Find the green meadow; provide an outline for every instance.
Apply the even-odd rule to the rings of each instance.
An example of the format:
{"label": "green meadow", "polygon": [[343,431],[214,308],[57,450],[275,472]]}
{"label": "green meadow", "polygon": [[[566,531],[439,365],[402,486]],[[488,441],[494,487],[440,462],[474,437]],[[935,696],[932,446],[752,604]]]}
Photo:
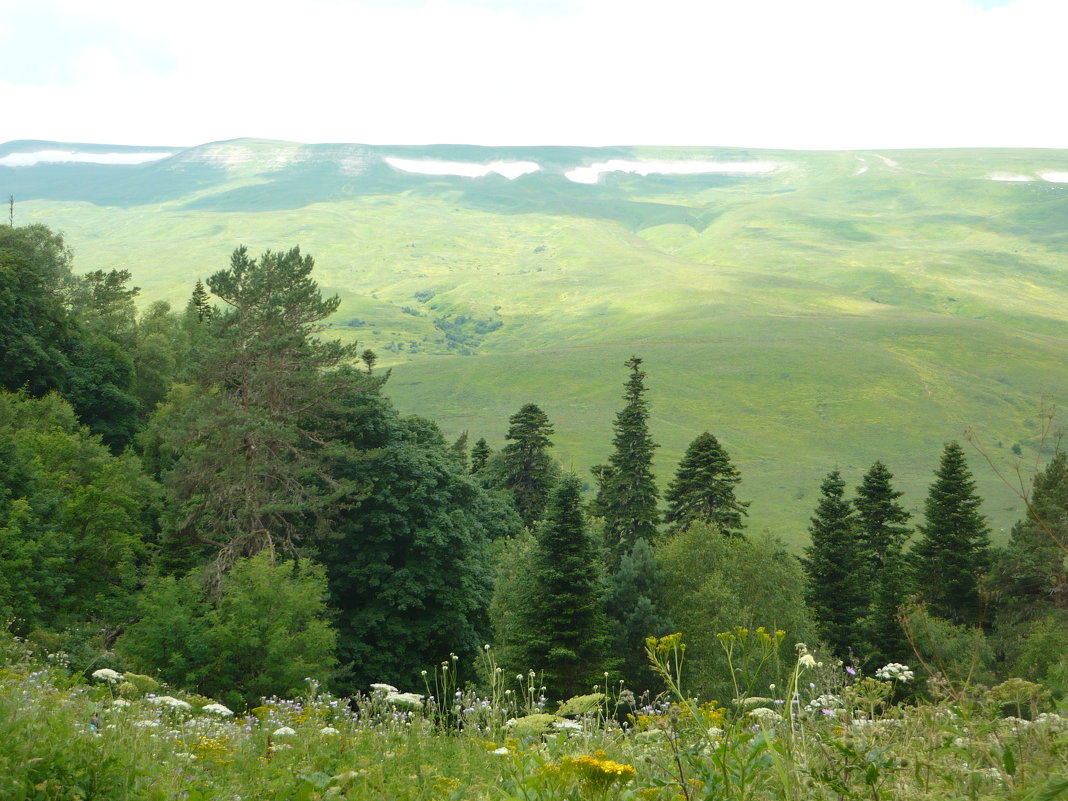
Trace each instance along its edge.
{"label": "green meadow", "polygon": [[[195,282],[226,266],[232,249],[243,243],[254,253],[298,245],[316,258],[318,284],[343,299],[328,334],[372,348],[392,374],[386,390],[401,410],[432,417],[451,439],[466,431],[500,448],[510,415],[528,401],[541,405],[555,425],[556,456],[582,476],[607,458],[629,355],[644,358],[661,487],[666,486],[686,445],[705,429],[717,435],[743,474],[738,496],[751,501],[749,525],[802,545],[823,475],[837,467],[852,485],[877,458],[892,470],[909,506],[918,514],[944,442],[973,429],[1000,470],[1028,469],[1050,447],[1041,412],[1068,399],[1068,183],[1056,183],[1068,173],[1068,151],[1012,150],[800,152],[699,148],[530,148],[315,146],[242,139],[189,149],[140,167],[75,164],[0,167],[0,196],[14,195],[16,224],[43,222],[64,233],[78,269],[129,268],[143,300],[184,304]],[[681,175],[605,173],[596,184],[575,184],[564,172],[609,159],[772,163],[766,173]],[[511,180],[498,175],[470,178],[404,173],[384,161],[388,157],[476,162],[529,160],[543,170]],[[969,456],[998,542],[1021,513],[1022,504],[974,449]],[[7,143],[0,155],[46,149],[43,143]]]}

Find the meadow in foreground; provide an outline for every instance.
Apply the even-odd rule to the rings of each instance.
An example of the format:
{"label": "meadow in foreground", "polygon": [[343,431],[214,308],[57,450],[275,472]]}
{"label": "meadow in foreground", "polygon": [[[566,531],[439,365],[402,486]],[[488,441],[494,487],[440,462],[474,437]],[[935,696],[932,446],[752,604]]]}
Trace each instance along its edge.
{"label": "meadow in foreground", "polygon": [[[457,679],[464,667],[453,659],[427,674],[420,692],[402,692],[383,683],[354,699],[333,698],[309,678],[303,698],[269,698],[250,710],[230,710],[210,699],[159,686],[149,677],[102,669],[88,677],[68,671],[60,654],[44,663],[34,660],[22,642],[6,634],[0,645],[0,798],[21,801],[32,799],[227,799],[521,799],[525,801],[635,799],[1025,799],[1035,801],[1068,796],[1068,716],[1040,686],[1014,678],[992,688],[954,685],[933,677],[922,694],[916,690],[919,677],[906,665],[890,664],[865,677],[852,666],[822,660],[799,643],[793,664],[776,663],[783,632],[737,629],[719,638],[736,674],[738,697],[723,703],[690,699],[685,690],[685,647],[678,635],[648,641],[649,658],[670,691],[658,698],[634,700],[620,687],[600,686],[550,712],[535,674],[503,676],[488,647],[474,672],[484,678],[477,686]],[[779,680],[757,688],[747,684],[770,669]]]}

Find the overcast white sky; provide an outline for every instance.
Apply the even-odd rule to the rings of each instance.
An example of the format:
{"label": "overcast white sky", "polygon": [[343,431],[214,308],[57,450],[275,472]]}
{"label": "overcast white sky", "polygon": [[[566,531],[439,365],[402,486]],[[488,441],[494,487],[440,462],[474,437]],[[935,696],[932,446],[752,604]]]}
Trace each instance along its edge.
{"label": "overcast white sky", "polygon": [[654,144],[802,148],[866,148],[995,146],[1068,148],[1068,65],[1068,0],[424,0],[308,0],[237,2],[226,0],[0,0],[0,142],[23,139],[119,144],[184,146],[245,136],[306,142],[528,144]]}

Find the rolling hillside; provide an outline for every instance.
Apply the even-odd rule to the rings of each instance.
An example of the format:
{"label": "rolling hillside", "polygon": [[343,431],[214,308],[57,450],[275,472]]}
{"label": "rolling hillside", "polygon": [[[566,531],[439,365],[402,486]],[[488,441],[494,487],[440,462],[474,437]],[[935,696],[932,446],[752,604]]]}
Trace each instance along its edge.
{"label": "rolling hillside", "polygon": [[[770,528],[794,544],[802,543],[823,475],[838,466],[851,484],[879,457],[887,463],[918,512],[943,444],[973,426],[1000,467],[1011,469],[1014,447],[1032,464],[1039,444],[1042,405],[1068,402],[1068,151],[1013,150],[798,152],[711,148],[514,148],[317,145],[241,140],[189,148],[134,148],[34,142],[0,144],[0,197],[15,196],[15,223],[43,222],[65,233],[78,269],[128,267],[145,299],[184,304],[195,281],[226,265],[232,248],[244,243],[254,252],[298,245],[316,257],[318,282],[343,300],[331,333],[373,348],[393,373],[387,389],[401,409],[433,417],[451,438],[465,430],[500,447],[509,416],[527,401],[539,402],[555,424],[558,458],[582,474],[607,457],[628,355],[644,357],[663,487],[689,441],[706,428],[716,434],[743,472],[739,495],[752,501],[750,528]],[[1020,516],[1020,504],[975,453],[970,460],[997,531]]]}

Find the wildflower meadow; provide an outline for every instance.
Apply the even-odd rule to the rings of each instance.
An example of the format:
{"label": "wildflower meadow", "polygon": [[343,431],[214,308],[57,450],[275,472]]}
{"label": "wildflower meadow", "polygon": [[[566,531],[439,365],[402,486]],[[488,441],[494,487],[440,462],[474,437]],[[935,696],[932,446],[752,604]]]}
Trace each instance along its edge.
{"label": "wildflower meadow", "polygon": [[[310,676],[299,698],[266,698],[251,708],[231,709],[215,700],[109,669],[72,673],[61,654],[41,663],[18,638],[6,634],[0,644],[0,797],[8,801],[83,799],[170,801],[270,799],[488,799],[604,801],[627,799],[874,799],[1053,799],[1068,796],[1068,714],[1040,686],[1015,678],[991,688],[930,679],[921,692],[919,672],[904,664],[889,664],[868,674],[797,644],[792,661],[778,658],[785,632],[738,628],[719,637],[739,684],[732,699],[694,699],[687,692],[686,646],[679,634],[647,640],[647,656],[669,690],[655,698],[634,698],[622,685],[603,684],[560,704],[546,703],[536,672],[504,676],[487,646],[476,666],[452,658],[427,671],[422,688],[398,688],[381,682],[352,698],[334,698]],[[775,677],[761,687],[747,686],[747,676]]]}

